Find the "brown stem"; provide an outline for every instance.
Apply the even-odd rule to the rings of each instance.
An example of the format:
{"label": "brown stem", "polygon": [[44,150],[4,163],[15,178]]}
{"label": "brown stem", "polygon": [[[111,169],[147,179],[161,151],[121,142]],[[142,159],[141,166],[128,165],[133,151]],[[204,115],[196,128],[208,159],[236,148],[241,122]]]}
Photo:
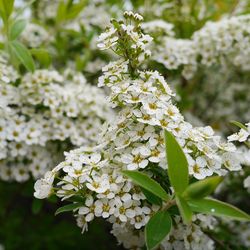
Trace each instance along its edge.
{"label": "brown stem", "polygon": [[175,205],[176,205],[176,200],[170,200],[170,202],[169,200],[164,208],[163,206],[163,210],[167,210],[171,207]]}

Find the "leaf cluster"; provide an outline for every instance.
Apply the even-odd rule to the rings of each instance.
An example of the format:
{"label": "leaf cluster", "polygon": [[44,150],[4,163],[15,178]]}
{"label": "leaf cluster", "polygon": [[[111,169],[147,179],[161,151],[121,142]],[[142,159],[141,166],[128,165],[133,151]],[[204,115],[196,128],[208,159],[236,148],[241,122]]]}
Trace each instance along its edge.
{"label": "leaf cluster", "polygon": [[193,213],[200,213],[229,218],[242,221],[249,221],[250,217],[248,214],[229,204],[209,197],[221,182],[222,178],[218,176],[214,176],[200,181],[189,183],[188,163],[185,154],[175,138],[170,132],[165,131],[165,136],[166,154],[168,165],[168,175],[171,185],[174,190],[174,195],[170,196],[161,186],[158,182],[152,179],[147,175],[139,171],[123,171],[123,174],[132,180],[136,184],[143,188],[146,192],[145,195],[149,202],[159,205],[160,209],[152,216],[145,228],[145,234],[147,249],[153,249],[158,246],[161,242],[171,231],[173,216],[173,214],[169,212],[171,207],[177,205],[180,214],[184,223],[188,224],[192,222]]}

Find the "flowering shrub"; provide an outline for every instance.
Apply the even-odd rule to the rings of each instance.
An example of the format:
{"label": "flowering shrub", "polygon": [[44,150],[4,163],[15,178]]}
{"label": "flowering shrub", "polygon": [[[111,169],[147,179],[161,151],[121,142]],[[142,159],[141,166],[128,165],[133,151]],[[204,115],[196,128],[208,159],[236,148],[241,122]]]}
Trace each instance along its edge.
{"label": "flowering shrub", "polygon": [[[111,113],[105,102],[104,94],[100,90],[93,86],[88,85],[84,76],[71,70],[65,71],[63,75],[54,70],[37,70],[33,73],[28,73],[21,78],[14,69],[4,64],[3,65],[6,82],[2,81],[0,86],[1,90],[1,115],[3,119],[1,121],[1,152],[0,175],[3,180],[11,180],[24,181],[29,178],[29,172],[31,172],[33,177],[37,178],[43,174],[52,167],[52,165],[59,161],[63,150],[70,146],[79,146],[85,143],[92,143],[97,141],[97,132],[103,122],[111,117]],[[18,86],[14,85],[20,80]]]}
{"label": "flowering shrub", "polygon": [[[130,12],[124,12],[125,21],[118,21],[114,19],[104,33],[100,35],[98,47],[102,49],[112,49],[120,58],[116,61],[112,62],[103,68],[103,75],[99,79],[99,87],[107,85],[110,89],[109,101],[113,107],[119,108],[116,121],[105,128],[97,147],[83,147],[66,153],[66,160],[60,164],[35,183],[35,197],[42,199],[55,194],[63,200],[70,200],[74,203],[58,209],[57,213],[73,210],[77,217],[77,224],[85,231],[90,221],[97,217],[102,217],[112,223],[112,232],[126,248],[142,247],[146,243],[149,250],[160,244],[163,248],[186,249],[201,249],[208,245],[213,249],[213,241],[203,231],[216,225],[216,219],[199,215],[192,216],[192,211],[249,220],[249,216],[233,207],[212,199],[203,198],[211,193],[221,181],[219,177],[206,177],[214,175],[224,175],[229,171],[235,171],[241,169],[236,149],[232,143],[224,141],[220,136],[215,134],[211,127],[194,127],[186,121],[175,104],[174,94],[160,73],[156,71],[145,70],[145,61],[151,54],[149,47],[153,38],[143,33],[140,25],[143,19],[141,15]],[[195,182],[188,186],[188,176],[198,179],[206,180]],[[170,210],[177,205],[180,212]],[[171,229],[171,219],[176,226]],[[164,132],[167,156],[167,162],[164,141]],[[144,239],[143,231],[145,231],[146,239]]]}
{"label": "flowering shrub", "polygon": [[[0,96],[0,112],[1,116],[0,125],[0,179],[7,181],[14,180],[21,182],[28,180],[31,174],[36,179],[40,177],[54,165],[58,163],[62,157],[64,150],[85,144],[91,144],[97,142],[98,132],[103,122],[111,119],[112,114],[106,102],[104,93],[96,87],[88,84],[86,78],[81,73],[69,68],[62,73],[54,69],[34,69],[34,63],[26,48],[18,41],[6,34],[6,42],[12,51],[16,54],[16,58],[10,51],[10,57],[2,52],[0,62],[1,73]],[[48,33],[39,26],[34,24],[29,24],[21,35],[21,41],[29,47],[38,47],[44,42],[48,42]],[[15,66],[18,61],[15,60],[20,60],[29,71],[23,75],[20,68],[15,69],[10,63],[11,60]],[[15,34],[18,30],[18,20],[9,32]],[[21,19],[20,25],[24,25]],[[5,22],[11,22],[11,19]],[[23,56],[22,53],[28,54]]]}
{"label": "flowering shrub", "polygon": [[[215,1],[205,0],[158,1],[136,0],[115,1],[111,0],[56,0],[52,1],[0,0],[0,211],[0,249],[91,249],[96,248],[101,249],[250,249],[249,203],[247,199],[250,190],[249,105],[250,2],[246,0]],[[74,224],[74,219],[84,234]],[[61,215],[55,217],[53,211]]]}

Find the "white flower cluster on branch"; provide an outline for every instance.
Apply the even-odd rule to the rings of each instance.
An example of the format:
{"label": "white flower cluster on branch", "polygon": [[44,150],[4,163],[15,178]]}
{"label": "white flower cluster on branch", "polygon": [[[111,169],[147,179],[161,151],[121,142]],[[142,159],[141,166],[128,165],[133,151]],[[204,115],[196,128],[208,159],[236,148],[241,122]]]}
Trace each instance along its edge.
{"label": "white flower cluster on branch", "polygon": [[240,68],[242,70],[249,71],[250,45],[250,15],[244,15],[224,19],[217,22],[209,22],[202,28],[194,33],[191,39],[179,39],[166,36],[162,36],[161,40],[153,54],[153,59],[163,64],[166,68],[171,70],[179,68],[180,66],[184,66],[183,75],[188,79],[194,75],[199,65],[203,65],[207,67],[217,63],[222,64],[228,63]]}
{"label": "white flower cluster on branch", "polygon": [[[158,210],[160,206],[149,204],[142,190],[130,180],[122,175],[121,170],[140,170],[155,179],[166,172],[167,166],[163,133],[164,129],[172,132],[184,150],[189,164],[189,174],[197,179],[203,179],[214,174],[223,175],[230,171],[238,170],[242,167],[237,162],[236,148],[232,143],[223,141],[220,136],[216,135],[211,127],[194,127],[186,121],[174,103],[174,94],[165,80],[157,71],[142,70],[141,66],[150,55],[148,48],[152,40],[150,36],[143,33],[141,28],[142,16],[129,12],[124,12],[125,21],[112,20],[112,25],[99,37],[99,48],[104,49],[111,49],[121,58],[116,61],[112,62],[103,68],[103,75],[99,79],[99,86],[108,86],[110,90],[109,100],[113,106],[120,110],[115,121],[104,127],[103,132],[100,136],[99,145],[95,147],[83,147],[66,153],[66,160],[49,172],[35,184],[35,197],[42,199],[54,194],[63,200],[76,198],[84,200],[81,206],[74,210],[77,217],[77,223],[85,231],[89,223],[96,217],[101,217],[109,221],[113,227],[112,232],[126,248],[135,248],[144,245],[142,232],[150,217]],[[202,231],[202,217],[197,216],[197,220],[189,227],[185,227],[177,215],[176,225],[170,235],[162,244],[163,249],[180,249],[185,247],[189,249],[201,249],[208,244],[211,250],[214,244]],[[169,193],[171,188],[165,175],[163,185]]]}
{"label": "white flower cluster on branch", "polygon": [[89,85],[82,74],[69,70],[67,70],[62,74],[54,70],[37,70],[33,73],[28,73],[21,77],[1,56],[0,70],[1,68],[0,101],[0,178],[9,181],[9,180],[24,181],[30,178],[30,171],[35,179],[40,177],[54,165],[59,161],[63,151],[69,147],[71,148],[85,144],[92,144],[96,142],[98,138],[98,133],[103,122],[111,118],[112,114],[106,103],[105,97],[102,91],[96,87]]}

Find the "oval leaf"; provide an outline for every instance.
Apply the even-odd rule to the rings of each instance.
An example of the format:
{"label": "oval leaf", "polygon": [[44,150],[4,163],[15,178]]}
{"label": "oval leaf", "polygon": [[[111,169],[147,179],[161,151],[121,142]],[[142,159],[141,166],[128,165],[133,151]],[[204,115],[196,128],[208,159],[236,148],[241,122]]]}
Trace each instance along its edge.
{"label": "oval leaf", "polygon": [[83,206],[83,203],[79,203],[79,202],[77,203],[69,204],[61,207],[56,210],[55,215],[57,215],[61,213],[71,211],[75,209],[79,208]]}
{"label": "oval leaf", "polygon": [[181,196],[177,195],[176,198],[176,202],[180,212],[182,218],[184,222],[184,223],[189,224],[191,222],[192,218],[192,211],[191,209],[187,203]]}
{"label": "oval leaf", "polygon": [[185,154],[173,135],[169,132],[165,130],[165,137],[166,153],[168,165],[168,173],[171,185],[172,185],[176,193],[181,193],[187,188],[189,180],[188,167],[188,163]]}
{"label": "oval leaf", "polygon": [[67,5],[62,1],[60,1],[60,2],[57,9],[56,22],[58,23],[62,22],[65,18],[67,10]]}
{"label": "oval leaf", "polygon": [[150,192],[162,199],[166,201],[169,200],[169,197],[167,193],[160,185],[160,184],[155,181],[145,174],[142,173],[138,171],[122,171],[123,174],[133,180],[134,183],[140,186]]}
{"label": "oval leaf", "polygon": [[26,21],[24,20],[18,20],[11,26],[10,33],[10,40],[14,40],[18,38],[21,33],[22,33],[25,28],[26,24]]}
{"label": "oval leaf", "polygon": [[205,197],[213,193],[216,188],[220,183],[222,180],[222,178],[218,176],[213,176],[215,177],[210,177],[206,179],[190,184],[184,192],[183,195],[185,198],[196,199],[200,199]]}
{"label": "oval leaf", "polygon": [[29,51],[24,45],[17,41],[12,41],[10,44],[11,48],[16,56],[19,60],[29,71],[34,72],[35,68],[34,62],[32,57]]}
{"label": "oval leaf", "polygon": [[195,212],[209,214],[222,217],[228,217],[237,220],[245,220],[249,221],[250,220],[250,216],[244,212],[237,208],[227,203],[219,201],[219,200],[207,198],[203,198],[205,199],[195,200],[191,200],[187,201],[191,209]]}
{"label": "oval leaf", "polygon": [[157,196],[153,194],[147,190],[143,188],[141,188],[142,191],[146,198],[151,204],[155,204],[161,206],[162,204],[162,199]]}
{"label": "oval leaf", "polygon": [[145,236],[147,249],[151,250],[161,243],[161,242],[169,233],[171,229],[172,223],[171,217],[168,212],[169,211],[159,211],[150,219],[145,228]]}

